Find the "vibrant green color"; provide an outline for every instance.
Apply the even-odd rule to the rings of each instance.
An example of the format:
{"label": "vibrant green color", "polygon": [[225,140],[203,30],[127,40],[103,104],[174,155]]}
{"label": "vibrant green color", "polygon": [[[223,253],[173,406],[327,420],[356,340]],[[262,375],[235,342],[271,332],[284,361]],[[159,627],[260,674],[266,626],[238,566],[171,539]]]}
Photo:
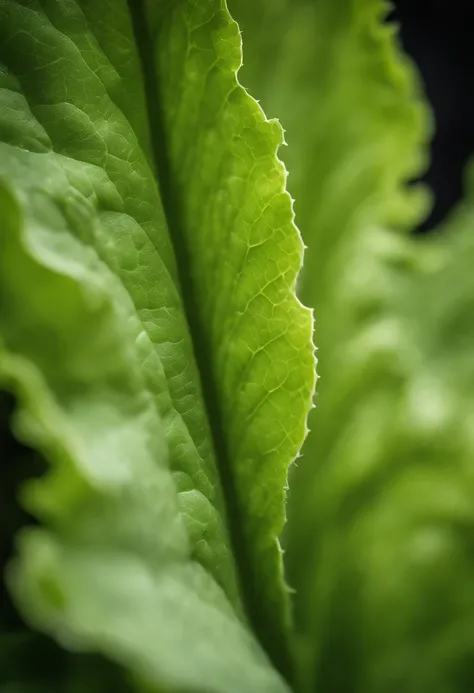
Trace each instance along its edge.
{"label": "vibrant green color", "polygon": [[[83,649],[105,653],[145,678],[192,689],[194,681],[206,690],[285,690],[249,631],[245,610],[276,660],[286,658],[287,595],[283,585],[278,537],[284,522],[284,491],[288,466],[302,445],[314,384],[311,314],[295,298],[294,286],[303,253],[285,183],[285,171],[275,156],[282,134],[238,84],[235,73],[240,64],[240,36],[223,2],[184,2],[172,8],[157,4],[91,2],[0,3],[1,115],[0,176],[5,186],[0,211],[2,222],[1,319],[3,381],[24,401],[17,427],[19,438],[40,451],[53,468],[43,481],[25,486],[23,502],[45,529],[28,531],[19,543],[20,560],[10,581],[20,611],[38,628]],[[242,568],[238,575],[231,549],[231,536]],[[140,59],[146,68],[142,83]]]}
{"label": "vibrant green color", "polygon": [[[290,173],[288,183],[307,248],[300,290],[303,300],[315,308],[320,381],[303,456],[290,478],[289,521],[286,539],[288,581],[295,590],[296,652],[300,662],[302,690],[344,693],[440,693],[473,690],[474,622],[472,540],[473,522],[472,483],[474,391],[472,376],[472,252],[474,217],[471,203],[459,210],[434,239],[415,241],[406,236],[426,211],[426,191],[405,185],[422,173],[430,122],[412,69],[394,42],[393,27],[381,25],[385,4],[374,0],[268,2],[258,4],[234,2],[244,41],[243,83],[259,96],[268,115],[278,114],[286,129],[284,157]],[[272,55],[271,77],[259,69]],[[260,38],[263,26],[272,26],[263,45]]]}
{"label": "vibrant green color", "polygon": [[[14,423],[18,437],[42,452],[52,467],[41,480],[28,483],[22,491],[23,503],[41,522],[44,528],[26,531],[19,537],[19,557],[6,576],[21,608],[34,625],[76,648],[103,653],[126,665],[154,686],[162,681],[189,688],[197,678],[209,690],[238,690],[237,681],[249,690],[284,690],[214,579],[193,557],[192,538],[186,531],[182,506],[166,459],[165,436],[152,393],[147,389],[140,351],[135,348],[141,332],[134,330],[129,306],[111,300],[121,292],[93,254],[68,233],[67,219],[50,199],[35,190],[23,208],[5,188],[1,197],[3,244],[1,260],[2,332],[6,348],[2,355],[2,381],[18,395],[22,408]],[[186,651],[188,666],[182,667],[182,650]]]}
{"label": "vibrant green color", "polygon": [[195,321],[204,333],[206,353],[200,357],[214,364],[213,373],[226,441],[225,460],[220,462],[231,467],[236,497],[235,510],[242,523],[243,539],[250,556],[241,556],[249,572],[252,594],[269,632],[263,636],[268,648],[281,649],[279,631],[288,625],[281,569],[281,553],[276,539],[284,525],[284,494],[288,465],[296,457],[306,434],[306,419],[314,388],[314,361],[311,344],[312,314],[301,306],[294,293],[297,273],[301,266],[303,246],[293,222],[291,200],[285,189],[286,173],[275,154],[283,138],[278,121],[268,122],[258,105],[239,86],[234,73],[241,65],[240,39],[236,23],[230,22],[227,11],[214,2],[187,2],[179,12],[166,14],[158,43],[158,72],[161,76],[159,98],[164,114],[163,129],[168,140],[170,203],[175,203],[175,224],[182,230],[183,258]]}
{"label": "vibrant green color", "polygon": [[[0,441],[6,452],[0,479],[0,557],[15,608],[0,593],[0,690],[180,693],[393,693],[471,693],[474,683],[474,566],[472,561],[474,376],[472,344],[474,190],[434,239],[415,241],[408,235],[428,208],[427,191],[407,183],[423,171],[431,122],[413,70],[396,43],[383,0],[227,0],[243,34],[245,63],[239,79],[285,127],[288,146],[281,149],[282,129],[237,82],[242,39],[222,0],[0,0],[0,390]],[[315,381],[311,310],[302,307],[294,291],[303,253],[280,155],[291,173],[288,182],[307,251],[296,293],[315,310],[321,381],[302,457],[290,472],[289,523],[283,535],[287,580],[294,592],[292,623],[279,543],[284,524],[287,472],[303,445]]]}

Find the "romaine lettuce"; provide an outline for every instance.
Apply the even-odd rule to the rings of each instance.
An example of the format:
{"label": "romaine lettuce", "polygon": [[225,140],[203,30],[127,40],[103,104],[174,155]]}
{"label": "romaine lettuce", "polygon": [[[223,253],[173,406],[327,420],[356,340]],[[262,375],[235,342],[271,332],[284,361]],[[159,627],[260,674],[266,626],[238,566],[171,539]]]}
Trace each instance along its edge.
{"label": "romaine lettuce", "polygon": [[[6,579],[0,608],[0,691],[91,690],[289,693],[289,690],[333,693],[471,693],[474,605],[471,592],[472,367],[472,194],[433,239],[415,241],[408,234],[429,209],[429,193],[412,184],[427,164],[426,146],[433,125],[414,69],[397,45],[384,0],[0,0],[0,440],[2,445],[0,555]],[[315,386],[312,309],[315,310],[320,384],[303,445]],[[241,33],[245,62],[239,78],[262,101],[264,112],[236,78],[241,64]],[[289,473],[288,524],[283,533],[288,467],[303,452]],[[283,577],[281,540],[285,549],[286,580]]]}

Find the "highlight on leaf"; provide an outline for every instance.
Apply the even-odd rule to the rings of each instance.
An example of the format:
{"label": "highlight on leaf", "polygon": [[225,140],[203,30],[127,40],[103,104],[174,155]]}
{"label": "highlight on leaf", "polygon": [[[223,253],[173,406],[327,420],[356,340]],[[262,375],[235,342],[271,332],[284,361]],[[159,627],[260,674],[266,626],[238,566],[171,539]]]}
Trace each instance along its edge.
{"label": "highlight on leaf", "polygon": [[[0,535],[2,582],[0,613],[0,689],[180,693],[305,693],[471,692],[474,681],[471,509],[473,382],[471,325],[472,185],[467,177],[465,200],[432,238],[416,239],[410,234],[429,209],[429,193],[415,181],[426,169],[433,122],[416,70],[401,48],[384,0],[259,0],[132,0],[0,0]],[[316,374],[313,309],[321,380],[313,403]]]}

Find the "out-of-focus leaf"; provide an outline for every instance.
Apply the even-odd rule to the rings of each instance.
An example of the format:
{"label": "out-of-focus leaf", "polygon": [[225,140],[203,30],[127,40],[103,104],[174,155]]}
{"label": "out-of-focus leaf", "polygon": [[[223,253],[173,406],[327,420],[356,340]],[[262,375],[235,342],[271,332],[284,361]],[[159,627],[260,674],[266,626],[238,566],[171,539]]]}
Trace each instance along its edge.
{"label": "out-of-focus leaf", "polygon": [[[426,192],[406,185],[421,172],[429,121],[412,69],[395,45],[392,26],[382,23],[386,4],[375,0],[264,3],[260,12],[244,1],[236,0],[236,15],[243,29],[245,67],[242,78],[271,115],[278,114],[286,130],[289,189],[296,199],[297,222],[309,247],[300,292],[315,309],[321,380],[302,460],[292,475],[286,557],[291,585],[295,588],[295,612],[304,685],[309,689],[363,693],[471,691],[474,679],[472,635],[474,620],[472,541],[473,531],[472,419],[474,412],[472,305],[474,298],[471,269],[474,222],[471,203],[467,202],[434,240],[410,240],[405,233],[419,221],[426,206]],[[272,54],[274,67],[269,80],[260,65]],[[259,39],[263,27],[272,27],[263,43]]]}

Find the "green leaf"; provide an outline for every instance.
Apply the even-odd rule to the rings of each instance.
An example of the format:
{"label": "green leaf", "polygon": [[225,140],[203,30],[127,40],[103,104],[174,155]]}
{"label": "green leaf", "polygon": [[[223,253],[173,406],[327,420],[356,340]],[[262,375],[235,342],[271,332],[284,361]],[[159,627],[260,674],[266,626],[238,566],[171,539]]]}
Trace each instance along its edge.
{"label": "green leaf", "polygon": [[[312,601],[313,623],[300,617],[299,624],[314,680],[339,691],[367,691],[404,690],[414,693],[455,691],[466,692],[472,690],[472,624],[474,619],[472,541],[474,524],[472,479],[474,394],[472,311],[474,296],[472,265],[474,215],[472,183],[468,200],[432,240],[414,241],[411,250],[416,260],[415,267],[397,268],[405,281],[392,281],[392,299],[346,346],[347,375],[353,373],[339,397],[347,396],[352,406],[341,413],[347,419],[327,458],[319,458],[306,499],[307,540],[314,549],[314,562],[299,586]],[[298,556],[294,553],[293,575],[298,575]],[[341,674],[339,662],[343,656],[348,670]],[[342,383],[332,375],[333,387]]]}
{"label": "green leaf", "polygon": [[36,627],[48,631],[66,648],[100,652],[121,663],[152,684],[163,682],[190,689],[203,682],[207,690],[238,690],[243,679],[250,690],[285,690],[216,582],[193,557],[175,484],[167,462],[163,429],[152,393],[147,389],[140,351],[135,346],[141,335],[128,306],[115,300],[121,294],[112,276],[95,257],[70,234],[65,234],[67,219],[45,194],[23,202],[30,215],[22,221],[20,205],[3,189],[0,207],[4,232],[1,259],[2,333],[9,350],[2,353],[1,369],[3,384],[15,391],[23,406],[14,422],[18,437],[41,451],[52,467],[40,481],[30,481],[23,490],[23,504],[42,521],[43,529],[25,530],[19,540],[19,558],[9,572],[9,583],[20,607]]}
{"label": "green leaf", "polygon": [[[372,0],[337,3],[321,0],[317,3],[265,3],[259,13],[248,3],[236,2],[236,15],[243,29],[245,66],[242,78],[262,100],[267,113],[279,112],[290,145],[285,157],[290,171],[289,187],[296,200],[297,219],[309,248],[300,292],[315,309],[321,380],[303,457],[290,479],[289,520],[286,557],[290,584],[295,587],[295,614],[303,689],[377,693],[401,690],[416,693],[472,690],[473,563],[472,558],[472,480],[474,393],[472,351],[474,187],[469,184],[468,199],[432,240],[410,240],[404,233],[421,219],[424,192],[406,188],[406,181],[419,174],[429,122],[411,69],[393,41],[393,27],[381,24],[384,3]],[[275,68],[269,81],[260,67],[270,54]],[[275,28],[263,46],[259,35],[264,25]]]}
{"label": "green leaf", "polygon": [[284,167],[275,156],[282,132],[237,83],[241,39],[223,1],[166,3],[44,0],[39,2],[0,0],[0,67],[1,291],[0,324],[2,381],[20,400],[14,433],[28,445],[40,450],[51,469],[42,480],[26,482],[21,501],[41,527],[24,531],[18,539],[19,558],[9,573],[9,583],[24,617],[68,648],[99,652],[127,667],[144,682],[190,690],[229,691],[284,691],[285,687],[250,632],[246,615],[281,670],[286,668],[287,597],[283,582],[278,537],[284,523],[284,489],[288,467],[304,440],[314,381],[311,313],[295,298],[294,287],[302,256],[302,242],[295,227]]}
{"label": "green leaf", "polygon": [[[209,402],[211,409],[220,408],[220,420],[214,429],[225,472],[229,466],[234,473],[227,481],[235,494],[235,513],[242,519],[235,538],[241,563],[248,567],[247,585],[252,612],[262,617],[253,624],[267,648],[285,669],[285,632],[288,626],[287,597],[282,578],[281,554],[278,539],[284,524],[284,502],[288,465],[297,456],[306,434],[306,415],[310,407],[315,383],[311,312],[302,307],[295,295],[295,283],[302,260],[303,245],[293,221],[292,201],[285,189],[286,171],[274,154],[282,142],[282,130],[277,121],[267,121],[261,109],[238,84],[235,75],[241,64],[240,37],[223,4],[194,2],[184,3],[182,12],[167,13],[157,44],[156,59],[161,80],[157,96],[163,107],[163,129],[167,134],[168,200],[173,209],[171,216],[180,241],[181,260],[191,274],[185,276],[184,289],[197,339],[205,381],[213,379],[216,400]],[[150,1],[149,24],[155,25],[156,4]],[[238,549],[247,545],[248,558]],[[182,90],[176,90],[176,83],[184,82]],[[214,363],[212,372],[205,365]]]}

